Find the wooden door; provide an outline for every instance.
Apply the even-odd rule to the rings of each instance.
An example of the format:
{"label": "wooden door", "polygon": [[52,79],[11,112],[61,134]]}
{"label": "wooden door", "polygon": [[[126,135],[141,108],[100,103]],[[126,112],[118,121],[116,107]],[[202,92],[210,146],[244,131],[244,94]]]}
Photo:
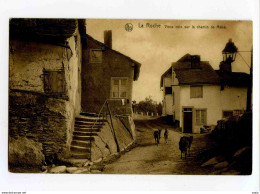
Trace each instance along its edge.
{"label": "wooden door", "polygon": [[192,133],[192,113],[191,111],[189,112],[184,112],[184,122],[183,120],[184,124],[184,131],[182,132],[187,133]]}

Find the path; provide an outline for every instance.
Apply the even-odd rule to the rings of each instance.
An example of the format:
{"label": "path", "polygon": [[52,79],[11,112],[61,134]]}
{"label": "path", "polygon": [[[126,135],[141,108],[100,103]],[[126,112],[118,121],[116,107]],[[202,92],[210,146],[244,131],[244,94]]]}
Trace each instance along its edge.
{"label": "path", "polygon": [[[201,161],[197,159],[198,154],[202,151],[213,145],[206,134],[184,134],[187,135],[194,135],[194,140],[192,146],[191,152],[191,156],[186,159],[180,159],[179,142],[180,137],[184,135],[176,129],[163,123],[160,118],[158,119],[145,118],[141,119],[135,120],[137,137],[137,147],[121,156],[119,159],[110,164],[106,165],[105,169],[103,173],[108,174],[209,174],[209,169],[204,169],[200,167]],[[165,138],[161,138],[159,146],[154,145],[153,130],[159,128],[163,128],[167,127],[169,131],[169,137],[168,144],[165,144],[164,139]],[[164,130],[162,130],[162,135],[163,137]]]}

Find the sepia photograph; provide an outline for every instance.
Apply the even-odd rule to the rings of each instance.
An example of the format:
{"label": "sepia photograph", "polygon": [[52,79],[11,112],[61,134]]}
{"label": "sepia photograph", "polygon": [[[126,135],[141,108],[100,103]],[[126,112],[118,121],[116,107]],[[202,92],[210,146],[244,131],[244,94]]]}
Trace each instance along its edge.
{"label": "sepia photograph", "polygon": [[163,20],[121,19],[9,18],[9,72],[8,167],[10,173],[117,174],[169,175],[252,175],[252,118],[253,32],[253,21],[217,20]]}

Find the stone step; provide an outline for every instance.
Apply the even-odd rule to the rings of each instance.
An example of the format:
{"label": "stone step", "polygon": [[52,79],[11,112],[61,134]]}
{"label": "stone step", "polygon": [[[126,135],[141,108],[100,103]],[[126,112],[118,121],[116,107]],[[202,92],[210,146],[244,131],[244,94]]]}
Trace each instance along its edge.
{"label": "stone step", "polygon": [[90,147],[90,141],[82,141],[78,140],[74,140],[71,142],[71,146],[87,147]]}
{"label": "stone step", "polygon": [[98,134],[92,131],[93,132],[87,132],[79,131],[75,131],[74,130],[73,135],[78,136],[98,136]]}
{"label": "stone step", "polygon": [[99,128],[92,128],[94,129],[89,128],[85,128],[77,127],[78,128],[74,128],[74,133],[75,131],[82,132],[89,132],[96,133],[101,131],[101,127]]}
{"label": "stone step", "polygon": [[95,129],[100,128],[101,128],[105,125],[94,125],[96,126],[90,125],[81,125],[75,124],[74,126],[75,130],[77,128],[81,128],[82,130],[82,128],[86,129],[90,129],[95,128],[93,129],[97,128]]}
{"label": "stone step", "polygon": [[72,157],[75,159],[90,159],[90,153],[84,153],[80,154],[82,153],[78,154],[74,153],[73,155],[72,153]]}
{"label": "stone step", "polygon": [[76,128],[73,130],[78,129],[99,129],[103,127],[103,125],[98,125],[92,126],[88,125],[90,126],[80,125],[75,124],[74,128]]}
{"label": "stone step", "polygon": [[91,136],[75,136],[74,134],[73,139],[73,140],[86,141],[91,141],[89,140],[94,141],[95,140],[93,136],[89,137]]}
{"label": "stone step", "polygon": [[97,120],[97,121],[101,122],[105,121],[103,122],[107,122],[107,119],[104,118],[104,119],[101,117],[97,118],[99,117],[95,117],[83,116],[77,116],[76,118],[75,116],[75,121],[88,121],[93,122]]}
{"label": "stone step", "polygon": [[88,147],[89,148],[77,146],[72,146],[71,145],[70,150],[72,154],[85,153],[90,153],[90,148]]}
{"label": "stone step", "polygon": [[82,126],[93,126],[95,123],[95,126],[104,125],[104,123],[102,122],[98,122],[94,123],[96,122],[84,121],[75,121],[75,125]]}
{"label": "stone step", "polygon": [[97,113],[83,112],[81,112],[80,115],[84,116],[97,117],[99,115]]}

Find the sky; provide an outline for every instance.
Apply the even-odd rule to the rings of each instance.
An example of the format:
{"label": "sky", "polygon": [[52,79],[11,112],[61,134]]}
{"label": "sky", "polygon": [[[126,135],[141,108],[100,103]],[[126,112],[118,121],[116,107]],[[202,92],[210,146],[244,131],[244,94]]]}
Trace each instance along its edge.
{"label": "sky", "polygon": [[[248,21],[220,21],[178,20],[141,20],[95,19],[87,19],[87,33],[100,42],[104,42],[104,30],[112,30],[112,48],[128,56],[142,64],[140,71],[140,75],[138,80],[134,82],[133,89],[133,100],[140,101],[149,96],[154,100],[158,102],[162,102],[162,92],[160,86],[161,75],[170,67],[172,62],[176,62],[181,57],[188,53],[192,55],[200,55],[202,61],[208,61],[214,69],[219,69],[219,63],[223,60],[222,51],[230,37],[240,51],[252,51],[252,22]],[[244,72],[249,73],[251,61],[251,52],[238,52],[235,62],[232,63],[232,71],[237,72]],[[132,31],[126,31],[125,26],[128,22],[134,26]]]}

